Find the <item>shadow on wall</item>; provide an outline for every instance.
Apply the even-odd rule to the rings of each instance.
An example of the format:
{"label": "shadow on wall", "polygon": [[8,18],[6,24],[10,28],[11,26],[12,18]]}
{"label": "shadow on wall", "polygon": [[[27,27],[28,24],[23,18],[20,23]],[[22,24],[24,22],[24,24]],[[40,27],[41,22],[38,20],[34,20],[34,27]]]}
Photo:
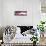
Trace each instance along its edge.
{"label": "shadow on wall", "polygon": [[4,27],[0,27],[0,40],[3,40],[3,33],[5,28]]}

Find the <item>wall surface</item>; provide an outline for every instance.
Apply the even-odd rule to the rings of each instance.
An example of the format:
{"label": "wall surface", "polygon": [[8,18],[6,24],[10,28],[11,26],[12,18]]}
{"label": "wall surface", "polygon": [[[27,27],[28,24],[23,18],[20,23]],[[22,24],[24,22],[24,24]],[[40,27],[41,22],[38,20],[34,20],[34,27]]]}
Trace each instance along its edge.
{"label": "wall surface", "polygon": [[0,0],[0,26],[1,26],[3,18],[2,13],[2,0]]}
{"label": "wall surface", "polygon": [[[3,26],[8,25],[29,25],[27,26],[31,25],[36,26],[38,23],[40,19],[40,0],[3,0],[3,16],[2,20],[3,18],[2,22],[4,22],[2,24]],[[14,15],[14,11],[23,11],[23,10],[27,11],[27,16],[16,16]]]}

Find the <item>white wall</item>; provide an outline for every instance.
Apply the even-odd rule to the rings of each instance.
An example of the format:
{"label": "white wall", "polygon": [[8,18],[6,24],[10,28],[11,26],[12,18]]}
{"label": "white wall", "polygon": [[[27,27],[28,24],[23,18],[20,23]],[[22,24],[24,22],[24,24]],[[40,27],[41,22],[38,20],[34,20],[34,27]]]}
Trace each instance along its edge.
{"label": "white wall", "polygon": [[[38,23],[40,19],[40,0],[3,0],[3,23],[2,24],[3,26],[8,25],[15,25],[13,24],[18,25],[32,25],[36,26]],[[25,10],[27,11],[27,16],[14,16],[14,11],[16,11],[17,9],[17,11],[22,10],[22,11]]]}
{"label": "white wall", "polygon": [[0,0],[0,27],[2,24],[3,17],[2,14],[2,0]]}

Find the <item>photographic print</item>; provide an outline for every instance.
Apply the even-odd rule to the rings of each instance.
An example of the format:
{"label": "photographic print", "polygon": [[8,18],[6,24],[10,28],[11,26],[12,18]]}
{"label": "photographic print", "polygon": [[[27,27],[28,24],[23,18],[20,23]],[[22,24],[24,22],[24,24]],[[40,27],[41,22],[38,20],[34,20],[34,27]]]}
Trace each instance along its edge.
{"label": "photographic print", "polygon": [[27,16],[27,11],[15,11],[15,16]]}

